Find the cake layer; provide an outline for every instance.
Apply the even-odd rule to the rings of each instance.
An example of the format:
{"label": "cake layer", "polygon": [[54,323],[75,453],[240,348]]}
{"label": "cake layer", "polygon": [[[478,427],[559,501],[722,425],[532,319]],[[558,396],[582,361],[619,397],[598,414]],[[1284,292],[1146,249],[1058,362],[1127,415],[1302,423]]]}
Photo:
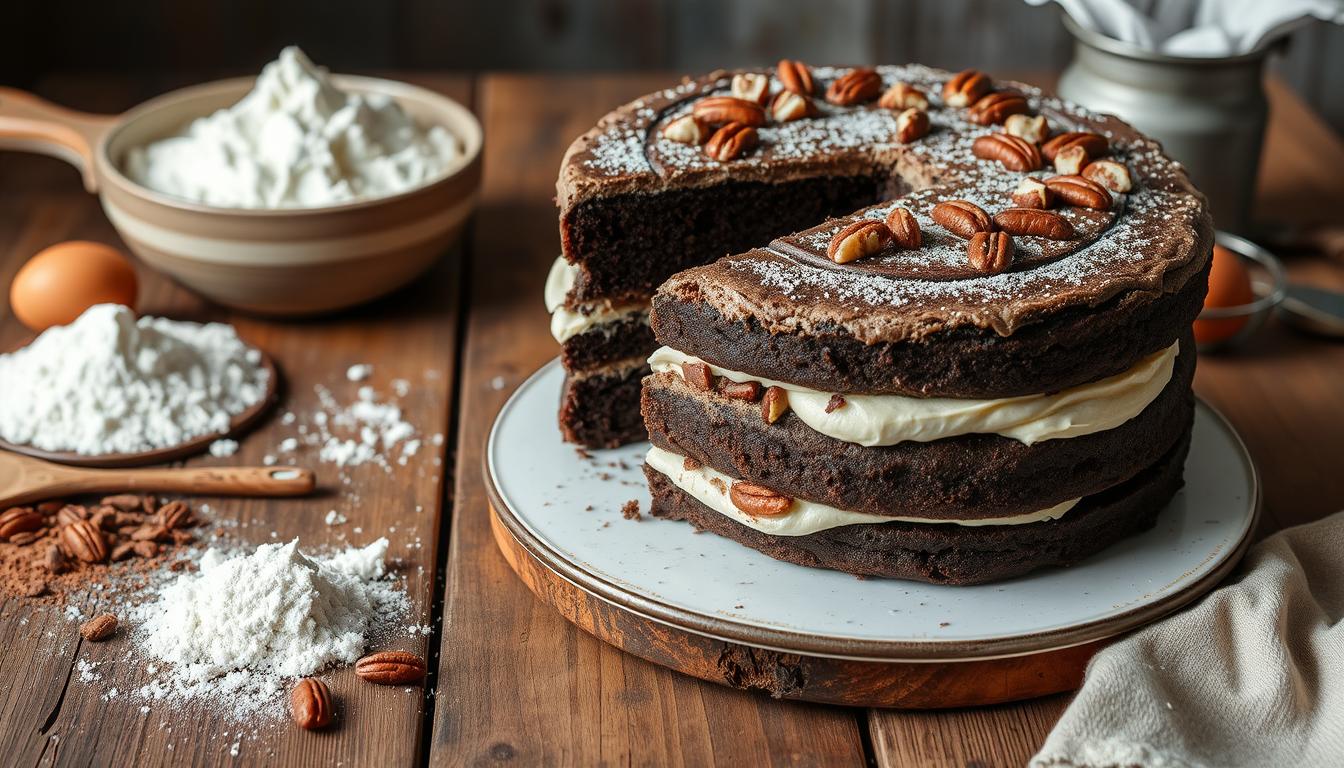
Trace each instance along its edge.
{"label": "cake layer", "polygon": [[574,373],[599,368],[618,361],[645,357],[657,346],[645,315],[634,315],[596,326],[582,333],[565,338],[561,346],[561,360],[567,372]]}
{"label": "cake layer", "polygon": [[864,447],[819,434],[790,411],[772,425],[762,419],[761,405],[694,388],[671,372],[646,378],[641,407],[652,443],[660,448],[693,458],[722,472],[795,496],[858,512],[928,518],[972,519],[1030,513],[1070,499],[1092,494],[1130,478],[1171,448],[1189,428],[1193,417],[1193,398],[1189,389],[1196,361],[1188,334],[1165,389],[1138,416],[1113,429],[1065,439],[1048,440],[1029,446],[1013,439],[989,434],[970,434],[928,442],[905,442],[883,447]]}
{"label": "cake layer", "polygon": [[1206,262],[1201,271],[1172,294],[1150,295],[1129,291],[1096,307],[1069,308],[1008,335],[966,327],[916,339],[866,344],[839,326],[789,331],[767,329],[754,317],[725,317],[698,286],[702,280],[719,280],[720,276],[679,274],[655,296],[651,322],[658,342],[731,370],[835,392],[971,398],[1010,397],[1075,386],[1120,373],[1145,356],[1170,345],[1187,330],[1202,306],[1209,268]]}
{"label": "cake layer", "polygon": [[647,434],[639,412],[641,379],[651,371],[641,359],[630,365],[614,365],[597,371],[574,374],[567,373],[562,389],[559,410],[559,425],[565,441],[593,448],[613,448],[627,443],[645,439]]}
{"label": "cake layer", "polygon": [[824,567],[863,576],[898,578],[953,585],[967,585],[1011,578],[1045,566],[1065,566],[1079,562],[1126,537],[1152,527],[1160,511],[1182,484],[1182,470],[1189,443],[1189,432],[1153,464],[1128,481],[1082,500],[1060,518],[1044,522],[1015,525],[974,526],[901,522],[849,525],[797,536],[778,536],[755,530],[711,509],[674,484],[669,477],[645,464],[653,499],[652,516],[687,521],[697,527],[749,546],[773,558],[811,567]]}

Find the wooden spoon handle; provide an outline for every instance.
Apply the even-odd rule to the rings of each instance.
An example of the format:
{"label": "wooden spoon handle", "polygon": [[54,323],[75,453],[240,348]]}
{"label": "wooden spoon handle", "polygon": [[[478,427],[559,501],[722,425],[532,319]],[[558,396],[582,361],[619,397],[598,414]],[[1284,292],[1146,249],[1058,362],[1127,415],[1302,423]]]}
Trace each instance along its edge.
{"label": "wooden spoon handle", "polygon": [[94,153],[101,137],[117,121],[114,116],[96,115],[70,110],[43,100],[29,93],[10,88],[0,87],[0,148],[11,148],[44,153],[69,161],[81,170],[86,188],[90,192],[96,192],[97,180],[94,165]]}
{"label": "wooden spoon handle", "polygon": [[272,497],[305,495],[315,488],[315,477],[311,470],[294,467],[220,467],[216,468],[166,468],[102,470],[82,470],[68,473],[63,479],[64,493],[89,492],[153,491],[196,495],[223,495]]}

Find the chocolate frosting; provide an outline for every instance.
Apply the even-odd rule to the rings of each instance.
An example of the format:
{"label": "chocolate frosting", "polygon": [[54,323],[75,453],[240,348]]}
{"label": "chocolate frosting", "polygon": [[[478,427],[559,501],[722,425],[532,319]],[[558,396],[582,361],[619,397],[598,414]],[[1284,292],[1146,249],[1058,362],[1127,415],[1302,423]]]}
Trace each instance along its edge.
{"label": "chocolate frosting", "polygon": [[[1115,117],[1094,114],[1020,83],[996,82],[996,88],[1021,91],[1034,112],[1045,115],[1053,131],[1082,130],[1104,134],[1110,141],[1109,158],[1128,165],[1136,189],[1115,199],[1110,211],[1058,208],[1075,225],[1076,237],[1064,242],[1017,236],[1015,264],[1008,272],[986,277],[969,268],[965,242],[934,223],[928,212],[940,200],[967,199],[992,212],[1011,206],[1009,195],[1024,175],[972,155],[974,138],[1003,128],[971,124],[964,110],[944,106],[940,93],[951,73],[917,65],[878,68],[886,87],[902,81],[922,89],[930,100],[931,134],[906,146],[896,140],[896,113],[871,103],[841,108],[817,99],[820,117],[760,127],[760,148],[741,158],[720,164],[698,149],[662,138],[662,124],[687,112],[703,95],[729,92],[732,72],[718,72],[639,99],[612,112],[570,147],[562,165],[557,198],[563,212],[592,197],[710,186],[727,180],[776,182],[815,176],[897,177],[914,191],[899,198],[672,277],[659,291],[708,302],[728,319],[752,318],[774,332],[845,331],[868,343],[920,339],[950,329],[971,326],[1004,335],[1065,308],[1098,305],[1124,292],[1136,292],[1138,301],[1174,293],[1205,266],[1211,251],[1212,227],[1204,197],[1194,189],[1180,165],[1165,156],[1158,145]],[[875,256],[840,266],[825,258],[830,236],[859,217],[881,218],[897,204],[911,210],[922,229],[923,247],[907,252],[890,247]],[[820,67],[813,69],[818,94],[846,69]],[[1043,179],[1055,174],[1049,169],[1029,174]]]}

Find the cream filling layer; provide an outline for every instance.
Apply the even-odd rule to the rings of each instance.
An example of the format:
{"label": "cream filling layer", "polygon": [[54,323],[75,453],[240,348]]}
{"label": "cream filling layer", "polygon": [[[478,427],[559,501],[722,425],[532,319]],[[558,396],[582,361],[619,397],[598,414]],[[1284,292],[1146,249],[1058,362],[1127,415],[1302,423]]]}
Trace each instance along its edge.
{"label": "cream filling layer", "polygon": [[[906,441],[926,442],[965,434],[982,433],[1003,435],[1029,445],[1047,440],[1069,438],[1114,429],[1140,413],[1162,392],[1172,375],[1180,343],[1150,355],[1125,372],[1094,382],[1073,387],[1055,393],[996,399],[921,398],[896,395],[846,394],[844,406],[825,412],[833,394],[796,385],[757,377],[708,364],[714,374],[739,382],[756,380],[765,386],[779,386],[788,391],[789,405],[797,416],[813,430],[836,439],[864,446],[887,446]],[[653,371],[681,373],[681,365],[705,361],[665,346],[648,358]]]}
{"label": "cream filling layer", "polygon": [[570,338],[603,325],[637,317],[647,320],[648,306],[640,304],[613,305],[608,302],[600,302],[584,305],[583,311],[570,310],[564,306],[566,296],[573,287],[578,273],[578,267],[570,264],[562,256],[557,258],[549,271],[544,291],[544,298],[547,309],[551,314],[551,333],[558,343],[563,343]]}
{"label": "cream filling layer", "polygon": [[645,459],[649,465],[666,476],[676,486],[711,509],[753,529],[772,535],[785,536],[800,536],[847,525],[904,522],[927,524],[952,524],[964,526],[990,526],[1031,524],[1060,518],[1081,500],[1071,499],[1044,510],[1016,516],[975,519],[936,519],[896,516],[883,516],[843,510],[828,505],[796,498],[791,509],[783,515],[767,517],[753,516],[737,508],[731,500],[729,492],[733,479],[705,465],[687,470],[684,457],[652,445]]}

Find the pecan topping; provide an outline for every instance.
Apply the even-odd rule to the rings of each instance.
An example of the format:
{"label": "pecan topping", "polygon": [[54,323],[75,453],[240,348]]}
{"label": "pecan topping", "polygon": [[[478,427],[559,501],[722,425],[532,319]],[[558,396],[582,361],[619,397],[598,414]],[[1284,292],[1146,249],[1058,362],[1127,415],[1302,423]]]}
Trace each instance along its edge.
{"label": "pecan topping", "polygon": [[720,162],[727,162],[739,157],[757,146],[758,142],[758,135],[756,129],[738,122],[730,122],[720,128],[712,135],[704,146],[704,150],[708,156]]}
{"label": "pecan topping", "polygon": [[763,108],[760,104],[743,99],[730,96],[716,96],[704,98],[694,104],[691,114],[709,125],[720,125],[732,123],[739,123],[746,126],[759,126],[765,124],[765,116]]}
{"label": "pecan topping", "polygon": [[403,651],[384,651],[365,656],[355,663],[355,674],[368,682],[385,685],[400,685],[414,682],[423,678],[426,671],[425,662],[417,655]]}
{"label": "pecan topping", "polygon": [[968,69],[957,74],[944,85],[942,97],[945,103],[951,107],[966,107],[976,102],[992,90],[992,82],[988,76],[976,70]]}
{"label": "pecan topping", "polygon": [[1057,173],[1063,175],[1079,175],[1084,167],[1089,163],[1089,157],[1087,151],[1081,145],[1073,145],[1062,149],[1056,153],[1054,160],[1054,166]]}
{"label": "pecan topping", "polygon": [[696,146],[704,143],[710,135],[710,129],[705,123],[691,114],[686,114],[672,120],[662,129],[664,138],[676,142]]}
{"label": "pecan topping", "polygon": [[62,526],[69,525],[88,518],[88,512],[85,506],[66,504],[61,507],[57,512],[55,518],[57,524]]}
{"label": "pecan topping", "polygon": [[812,116],[816,111],[810,97],[795,93],[784,89],[776,95],[770,107],[771,117],[777,122],[788,122]]}
{"label": "pecan topping", "polygon": [[113,614],[103,613],[83,623],[79,630],[82,637],[89,641],[96,642],[106,640],[115,632],[119,621]]}
{"label": "pecan topping", "polygon": [[1030,208],[1009,208],[994,214],[994,221],[1001,230],[1012,235],[1041,237],[1056,240],[1065,240],[1074,237],[1074,228],[1068,220],[1056,212]]}
{"label": "pecan topping", "polygon": [[761,404],[762,417],[769,424],[773,424],[789,410],[787,391],[781,387],[771,386],[764,393]]}
{"label": "pecan topping", "polygon": [[105,497],[101,501],[99,506],[111,506],[121,511],[127,512],[140,510],[143,506],[144,500],[141,496],[134,494],[121,494]]}
{"label": "pecan topping", "polygon": [[157,513],[157,520],[165,529],[184,528],[193,522],[191,511],[183,501],[172,501],[160,508]]}
{"label": "pecan topping", "polygon": [[846,406],[847,402],[843,395],[836,393],[832,395],[824,409],[826,413],[831,413]]}
{"label": "pecan topping", "polygon": [[807,65],[800,61],[783,59],[779,62],[776,69],[776,74],[785,90],[802,95],[811,95],[814,91],[814,83],[811,72]]}
{"label": "pecan topping", "polygon": [[908,209],[901,207],[896,207],[891,210],[885,219],[885,224],[890,232],[893,243],[902,249],[909,250],[918,249],[922,243],[922,234],[917,221]]}
{"label": "pecan topping", "polygon": [[314,730],[324,728],[332,722],[334,708],[328,686],[320,680],[313,678],[302,678],[293,688],[290,695],[290,711],[295,724],[306,730]]}
{"label": "pecan topping", "polygon": [[7,540],[18,534],[35,531],[44,527],[45,523],[42,515],[30,507],[15,507],[0,514],[0,540]]}
{"label": "pecan topping", "polygon": [[1011,195],[1011,199],[1015,207],[1024,208],[1046,209],[1050,208],[1054,201],[1054,195],[1046,185],[1037,178],[1028,176],[1021,179],[1017,187]]}
{"label": "pecan topping", "polygon": [[968,243],[968,261],[973,268],[987,274],[997,274],[1003,272],[1011,265],[1014,251],[1014,244],[1010,235],[1003,232],[981,232],[974,235]]}
{"label": "pecan topping", "polygon": [[926,111],[930,105],[922,90],[902,82],[895,84],[886,90],[879,99],[878,103],[880,107],[890,110],[902,110],[910,108],[917,108]]}
{"label": "pecan topping", "polygon": [[930,121],[926,112],[919,108],[911,107],[902,112],[897,118],[896,125],[898,141],[902,143],[910,143],[926,136],[930,130]]}
{"label": "pecan topping", "polygon": [[864,219],[852,223],[839,231],[832,237],[827,252],[829,258],[839,264],[848,263],[877,253],[891,240],[891,233],[882,221]]}
{"label": "pecan topping", "polygon": [[729,491],[730,500],[737,508],[748,515],[770,517],[787,513],[793,505],[794,499],[759,485],[743,481],[733,481]]}
{"label": "pecan topping", "polygon": [[694,387],[703,390],[708,391],[714,389],[714,376],[708,365],[702,362],[689,362],[681,364],[682,375],[685,380]]}
{"label": "pecan topping", "polygon": [[1083,169],[1082,176],[1113,192],[1120,193],[1126,193],[1132,190],[1131,174],[1127,166],[1119,162],[1108,160],[1098,160],[1092,162]]}
{"label": "pecan topping", "polygon": [[950,232],[964,238],[970,238],[977,233],[993,231],[994,225],[991,218],[982,208],[968,201],[959,199],[941,202],[934,206],[930,213],[935,222]]}
{"label": "pecan topping", "polygon": [[119,562],[128,558],[134,554],[134,542],[127,541],[116,544],[110,551],[109,559],[114,562]]}
{"label": "pecan topping", "polygon": [[1056,176],[1044,180],[1045,185],[1053,192],[1056,198],[1065,204],[1075,206],[1100,210],[1108,209],[1112,201],[1110,194],[1105,188],[1093,181],[1081,176]]}
{"label": "pecan topping", "polygon": [[61,528],[61,540],[67,550],[79,560],[90,563],[103,562],[108,558],[108,551],[104,535],[87,520],[81,520]]}
{"label": "pecan topping", "polygon": [[967,114],[968,120],[981,125],[993,125],[1002,124],[1010,115],[1023,114],[1029,112],[1030,108],[1024,96],[1017,92],[1005,91],[989,93],[974,103]]}
{"label": "pecan topping", "polygon": [[856,68],[833,81],[827,89],[825,97],[828,102],[841,106],[848,106],[874,100],[879,94],[882,84],[880,75],[872,68]]}
{"label": "pecan topping", "polygon": [[1010,135],[1018,137],[1034,144],[1039,144],[1044,141],[1049,134],[1049,128],[1045,117],[1041,115],[1014,114],[1007,117],[1004,123],[1005,131]]}
{"label": "pecan topping", "polygon": [[736,382],[726,378],[719,379],[717,390],[726,397],[755,403],[761,397],[762,385],[757,381]]}
{"label": "pecan topping", "polygon": [[1019,137],[1001,133],[994,133],[979,137],[972,143],[972,154],[978,158],[997,161],[1011,171],[1026,172],[1041,168],[1041,157],[1035,145]]}
{"label": "pecan topping", "polygon": [[1108,140],[1099,134],[1088,132],[1066,132],[1058,135],[1045,142],[1041,147],[1041,152],[1047,161],[1053,162],[1057,153],[1064,148],[1071,146],[1082,146],[1088,153],[1090,157],[1098,157],[1105,154],[1108,149]]}
{"label": "pecan topping", "polygon": [[734,97],[764,105],[768,99],[770,82],[768,76],[755,73],[739,73],[732,78],[731,85],[731,92]]}

